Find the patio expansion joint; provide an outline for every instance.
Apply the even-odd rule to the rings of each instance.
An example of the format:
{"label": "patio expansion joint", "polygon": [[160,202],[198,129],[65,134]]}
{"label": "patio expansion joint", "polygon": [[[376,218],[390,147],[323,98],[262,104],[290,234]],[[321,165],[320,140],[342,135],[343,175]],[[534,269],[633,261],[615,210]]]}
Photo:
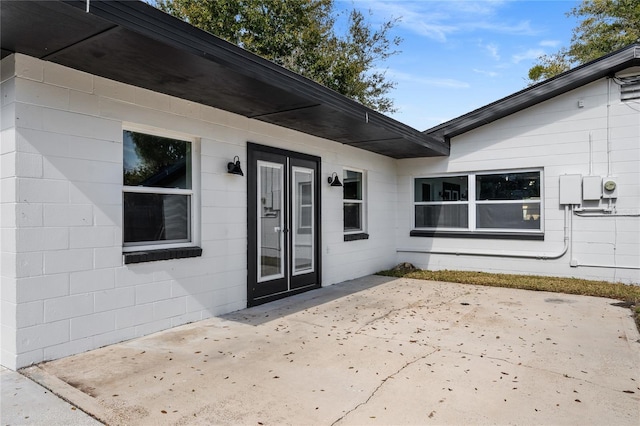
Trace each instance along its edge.
{"label": "patio expansion joint", "polygon": [[432,351],[407,362],[397,370],[391,374],[381,380],[377,387],[369,394],[365,401],[359,403],[354,407],[346,412],[340,417],[330,424],[333,426],[337,424],[343,420],[352,413],[359,409],[361,407],[366,405],[384,385],[388,380],[393,378],[400,373],[405,369],[410,366],[418,362],[427,358],[440,350],[440,348],[437,348]]}

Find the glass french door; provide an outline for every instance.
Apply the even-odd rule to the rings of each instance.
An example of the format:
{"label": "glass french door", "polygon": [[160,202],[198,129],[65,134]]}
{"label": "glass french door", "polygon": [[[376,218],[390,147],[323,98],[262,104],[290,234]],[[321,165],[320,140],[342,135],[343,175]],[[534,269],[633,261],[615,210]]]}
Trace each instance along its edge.
{"label": "glass french door", "polygon": [[318,157],[253,144],[249,144],[248,167],[248,222],[249,251],[248,306],[256,305],[320,286],[319,255],[319,188],[318,175],[320,162]]}

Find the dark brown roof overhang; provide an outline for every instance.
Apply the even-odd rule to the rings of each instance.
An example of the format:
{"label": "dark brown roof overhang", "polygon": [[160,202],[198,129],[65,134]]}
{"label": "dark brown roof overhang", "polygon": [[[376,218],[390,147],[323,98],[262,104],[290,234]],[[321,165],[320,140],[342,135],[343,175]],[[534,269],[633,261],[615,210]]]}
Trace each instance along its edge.
{"label": "dark brown roof overhang", "polygon": [[140,1],[22,1],[2,0],[0,4],[2,57],[17,52],[110,79],[210,106],[395,158],[443,156],[449,154],[449,144],[372,110],[327,88],[184,22]]}

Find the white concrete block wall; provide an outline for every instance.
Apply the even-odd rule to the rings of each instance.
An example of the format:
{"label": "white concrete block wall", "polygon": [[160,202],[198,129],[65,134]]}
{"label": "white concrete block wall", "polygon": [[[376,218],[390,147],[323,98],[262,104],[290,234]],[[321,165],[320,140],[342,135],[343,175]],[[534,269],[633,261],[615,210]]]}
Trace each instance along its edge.
{"label": "white concrete block wall", "polygon": [[9,363],[14,359],[17,345],[16,330],[18,323],[29,324],[38,320],[37,315],[21,314],[21,318],[28,317],[27,321],[19,320],[17,309],[18,301],[16,291],[16,274],[18,258],[17,253],[17,234],[16,229],[17,216],[15,196],[16,174],[15,107],[15,64],[12,57],[3,59],[0,65],[0,360],[5,360]]}
{"label": "white concrete block wall", "polygon": [[[437,269],[454,269],[581,277],[640,284],[640,195],[640,143],[640,115],[637,104],[621,103],[618,86],[611,84],[610,107],[607,107],[608,92],[607,81],[603,79],[454,138],[451,142],[451,156],[447,158],[400,160],[398,170],[398,247],[423,250],[424,253],[398,253],[398,261],[409,261],[424,268]],[[413,178],[446,173],[511,170],[520,168],[542,168],[544,179],[544,241],[483,240],[409,237],[412,226]],[[589,175],[589,158],[593,175],[605,176],[609,173],[617,177],[620,197],[613,203],[619,216],[588,218],[573,216],[573,259],[582,266],[570,267],[570,253],[557,260],[518,259],[427,254],[430,249],[459,249],[489,252],[502,251],[525,254],[560,254],[563,248],[564,211],[559,202],[559,176],[565,174]],[[610,163],[607,159],[607,137],[609,133]],[[584,108],[578,108],[578,100],[583,100]],[[608,267],[587,267],[589,263]],[[626,218],[623,214],[635,215]]]}
{"label": "white concrete block wall", "polygon": [[[368,274],[392,265],[395,260],[395,160],[165,95],[111,81],[22,55],[6,57],[2,65],[2,200],[0,216],[2,227],[2,365],[13,369],[117,342],[246,307],[247,179],[226,173],[226,165],[236,154],[246,169],[246,145],[248,141],[321,156],[322,242],[323,286]],[[200,232],[196,237],[203,250],[203,257],[124,265],[122,255],[122,129],[128,125],[141,126],[174,135],[197,138],[200,152]],[[343,166],[366,170],[370,201],[367,215],[370,240],[344,242],[342,230],[342,190],[324,184],[333,170],[341,174]]]}

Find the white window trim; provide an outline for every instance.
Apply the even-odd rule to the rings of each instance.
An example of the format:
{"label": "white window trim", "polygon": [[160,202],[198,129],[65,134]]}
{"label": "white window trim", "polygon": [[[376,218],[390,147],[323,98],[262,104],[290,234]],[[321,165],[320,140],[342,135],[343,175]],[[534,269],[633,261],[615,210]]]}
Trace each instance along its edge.
{"label": "white window trim", "polygon": [[[313,227],[314,214],[313,209],[313,202],[307,204],[303,204],[301,200],[299,204],[297,202],[298,198],[302,199],[301,187],[297,187],[295,193],[293,196],[293,200],[294,204],[297,208],[296,216],[294,218],[295,226],[292,227],[295,229],[312,229]],[[311,209],[310,216],[311,224],[305,225],[298,223],[298,218],[302,218],[303,214],[302,213],[303,209]],[[297,172],[305,173],[310,175],[312,180],[304,183],[309,185],[311,189],[311,198],[314,194],[313,179],[313,174],[309,172],[306,172],[307,169],[293,167],[294,172],[299,171]]]}
{"label": "white window trim", "polygon": [[[452,173],[448,174],[442,174],[427,176],[417,176],[412,179],[412,191],[411,193],[414,199],[413,201],[412,214],[412,229],[434,231],[434,230],[450,232],[467,232],[471,230],[470,227],[465,228],[457,227],[441,227],[437,228],[417,227],[415,225],[415,206],[422,205],[465,205],[470,206],[469,198],[469,194],[472,194],[472,187],[469,177],[470,173]],[[443,178],[445,177],[466,177],[468,181],[467,185],[468,191],[467,201],[429,201],[415,202],[415,180],[422,178]],[[469,206],[468,211],[468,223],[471,224],[471,209]],[[473,193],[475,193],[475,180],[473,186]],[[474,219],[475,221],[475,208],[473,210]]]}
{"label": "white window trim", "polygon": [[362,200],[350,200],[344,199],[344,191],[343,194],[342,204],[343,218],[344,216],[344,204],[348,203],[351,204],[361,204],[361,229],[357,230],[349,231],[344,230],[344,221],[343,224],[343,234],[346,235],[361,234],[367,232],[367,185],[367,179],[365,170],[361,169],[354,168],[348,167],[343,167],[343,171],[342,176],[344,182],[344,171],[350,171],[360,173],[362,177]]}
{"label": "white window trim", "polygon": [[[158,188],[138,186],[126,186],[122,182],[122,194],[127,193],[155,193],[185,195],[190,195],[191,204],[190,209],[189,231],[190,241],[149,244],[143,243],[122,243],[123,253],[154,250],[200,246],[201,242],[201,197],[200,182],[201,160],[201,143],[200,138],[183,133],[132,123],[123,123],[122,132],[128,131],[184,141],[191,143],[191,189],[167,188]],[[121,228],[124,233],[124,201],[121,197],[122,205]]]}
{"label": "white window trim", "polygon": [[[466,233],[471,232],[480,234],[485,233],[511,233],[544,234],[544,168],[527,168],[525,169],[508,169],[481,171],[447,173],[412,176],[411,183],[412,208],[411,219],[411,229],[422,231],[431,231],[454,232]],[[540,200],[475,200],[476,188],[476,176],[481,175],[488,175],[514,173],[525,173],[529,172],[540,172]],[[487,228],[477,228],[476,223],[476,205],[481,204],[511,204],[509,203],[518,204],[540,204],[540,229]],[[467,201],[441,201],[415,202],[415,185],[416,179],[442,178],[445,177],[461,177],[466,176],[468,180],[468,194]],[[415,207],[419,205],[468,205],[468,228],[434,227],[415,227]]]}

